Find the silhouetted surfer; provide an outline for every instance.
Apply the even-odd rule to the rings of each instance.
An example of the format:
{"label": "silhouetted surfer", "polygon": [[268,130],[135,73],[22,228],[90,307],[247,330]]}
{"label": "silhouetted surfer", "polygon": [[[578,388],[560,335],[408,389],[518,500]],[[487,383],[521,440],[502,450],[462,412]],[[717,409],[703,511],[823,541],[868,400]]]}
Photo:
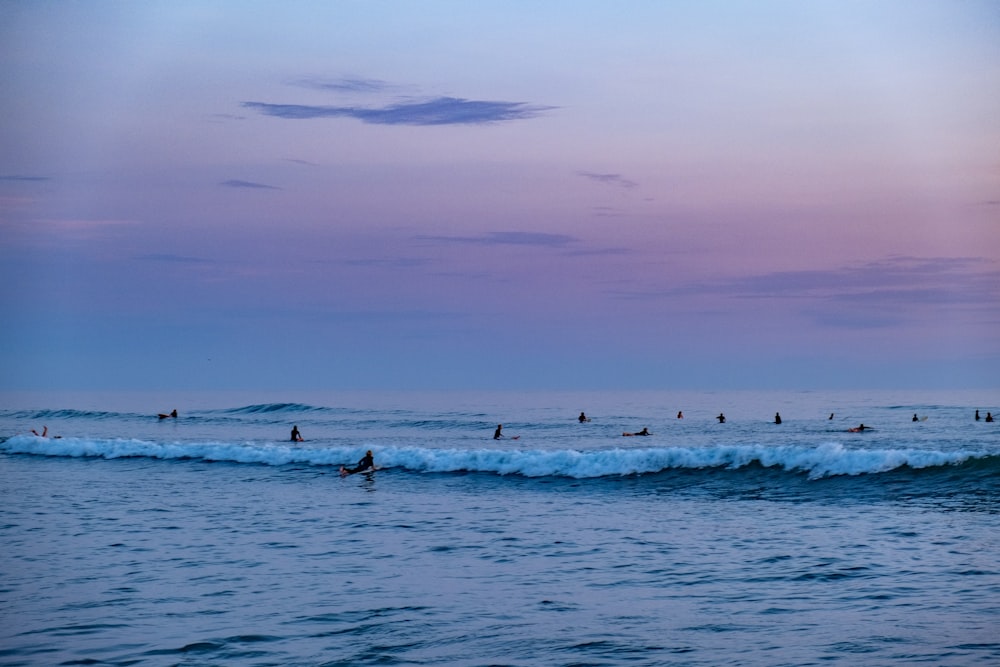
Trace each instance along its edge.
{"label": "silhouetted surfer", "polygon": [[590,420],[591,419],[587,417],[584,412],[581,412],[579,418],[578,416],[578,420],[580,423],[589,422]]}
{"label": "silhouetted surfer", "polygon": [[644,427],[641,431],[632,433],[624,432],[622,435],[626,437],[631,436],[646,436],[653,435],[648,431],[648,427]]}
{"label": "silhouetted surfer", "polygon": [[353,474],[364,471],[369,469],[374,470],[375,468],[372,451],[368,450],[363,458],[359,460],[358,464],[353,468],[347,468],[342,466],[340,471],[341,475]]}
{"label": "silhouetted surfer", "polygon": [[290,440],[293,442],[302,442],[304,441],[298,429],[297,425],[294,425],[291,434]]}
{"label": "silhouetted surfer", "polygon": [[856,427],[848,429],[849,432],[862,432],[868,430],[875,430],[871,427],[867,427],[863,423]]}
{"label": "silhouetted surfer", "polygon": [[782,422],[782,420],[780,415],[781,414],[776,412],[774,423],[780,425]]}
{"label": "silhouetted surfer", "polygon": [[720,424],[722,424],[726,422],[725,414],[721,413],[720,414],[717,418]]}
{"label": "silhouetted surfer", "polygon": [[[502,434],[502,424],[498,424],[495,431],[493,438],[494,440],[498,440],[507,437]],[[519,439],[520,436],[510,436],[510,439],[515,440]]]}
{"label": "silhouetted surfer", "polygon": [[162,420],[162,419],[171,418],[177,418],[178,414],[176,409],[174,409],[168,414],[166,414],[162,413],[158,414],[158,418]]}

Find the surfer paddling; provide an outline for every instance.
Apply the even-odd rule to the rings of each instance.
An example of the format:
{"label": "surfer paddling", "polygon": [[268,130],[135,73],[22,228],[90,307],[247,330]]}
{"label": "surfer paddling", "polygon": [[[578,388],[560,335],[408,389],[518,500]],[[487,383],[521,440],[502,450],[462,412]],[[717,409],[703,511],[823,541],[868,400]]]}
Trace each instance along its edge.
{"label": "surfer paddling", "polygon": [[341,465],[340,472],[342,476],[370,470],[374,472],[375,468],[372,451],[368,450],[363,458],[359,460],[357,465],[351,469]]}
{"label": "surfer paddling", "polygon": [[[507,438],[508,436],[504,436],[502,433],[502,428],[503,428],[502,424],[498,424],[493,436],[493,439],[496,440]],[[516,440],[521,436],[510,436],[509,435],[509,439]]]}
{"label": "surfer paddling", "polygon": [[159,413],[157,418],[161,420],[169,418],[177,418],[178,414],[176,408],[169,413],[170,414]]}
{"label": "surfer paddling", "polygon": [[848,432],[856,433],[857,432],[862,432],[868,430],[875,430],[871,427],[866,426],[862,423],[857,427],[855,427],[848,429]]}
{"label": "surfer paddling", "polygon": [[641,431],[635,432],[623,432],[622,437],[638,436],[648,436],[653,434],[648,431],[648,427],[644,427]]}

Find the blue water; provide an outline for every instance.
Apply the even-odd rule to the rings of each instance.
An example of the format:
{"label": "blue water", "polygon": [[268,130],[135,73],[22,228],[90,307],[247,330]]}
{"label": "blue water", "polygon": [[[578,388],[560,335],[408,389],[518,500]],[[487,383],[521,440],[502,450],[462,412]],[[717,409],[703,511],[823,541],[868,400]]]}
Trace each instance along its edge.
{"label": "blue water", "polygon": [[[995,665],[1000,656],[1000,424],[973,421],[973,411],[1000,413],[998,392],[596,393],[333,394],[262,396],[232,394],[4,396],[0,416],[0,665],[857,665]],[[372,448],[379,471],[341,478],[338,466],[355,462]],[[307,442],[286,441],[295,424]],[[650,437],[621,437],[647,426]],[[847,433],[862,421],[875,431]],[[492,440],[497,423],[510,438]],[[156,419],[176,407],[178,419]],[[47,425],[49,438],[30,435]],[[593,421],[577,423],[583,409]]]}

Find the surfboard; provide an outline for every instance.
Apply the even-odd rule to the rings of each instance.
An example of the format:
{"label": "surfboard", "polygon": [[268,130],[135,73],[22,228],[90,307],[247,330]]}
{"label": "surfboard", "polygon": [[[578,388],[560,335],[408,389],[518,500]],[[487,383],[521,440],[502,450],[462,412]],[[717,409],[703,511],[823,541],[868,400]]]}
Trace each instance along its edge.
{"label": "surfboard", "polygon": [[341,466],[340,471],[340,476],[348,476],[353,474],[362,473],[370,473],[374,472],[379,469],[376,467],[372,467],[357,471],[351,471],[347,470],[345,466]]}

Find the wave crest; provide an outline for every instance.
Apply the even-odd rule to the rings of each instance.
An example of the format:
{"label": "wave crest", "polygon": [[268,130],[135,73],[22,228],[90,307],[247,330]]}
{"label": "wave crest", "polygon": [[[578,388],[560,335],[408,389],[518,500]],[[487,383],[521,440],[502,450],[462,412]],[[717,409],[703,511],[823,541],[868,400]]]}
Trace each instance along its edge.
{"label": "wave crest", "polygon": [[[747,445],[715,446],[706,448],[668,447],[637,449],[565,450],[440,449],[416,447],[380,447],[375,454],[379,467],[431,473],[478,472],[529,477],[565,477],[579,479],[644,475],[679,469],[723,469],[736,470],[756,466],[806,474],[810,479],[883,473],[902,468],[920,469],[959,465],[976,459],[992,467],[1000,466],[1000,457],[969,451],[948,452],[913,449],[848,449],[836,442],[815,447],[790,446],[774,447]],[[272,465],[302,464],[320,466],[339,465],[357,460],[368,445],[310,448],[268,443],[233,443],[229,442],[167,443],[128,439],[44,438],[19,434],[0,443],[0,450],[12,454],[77,457],[182,459]]]}

